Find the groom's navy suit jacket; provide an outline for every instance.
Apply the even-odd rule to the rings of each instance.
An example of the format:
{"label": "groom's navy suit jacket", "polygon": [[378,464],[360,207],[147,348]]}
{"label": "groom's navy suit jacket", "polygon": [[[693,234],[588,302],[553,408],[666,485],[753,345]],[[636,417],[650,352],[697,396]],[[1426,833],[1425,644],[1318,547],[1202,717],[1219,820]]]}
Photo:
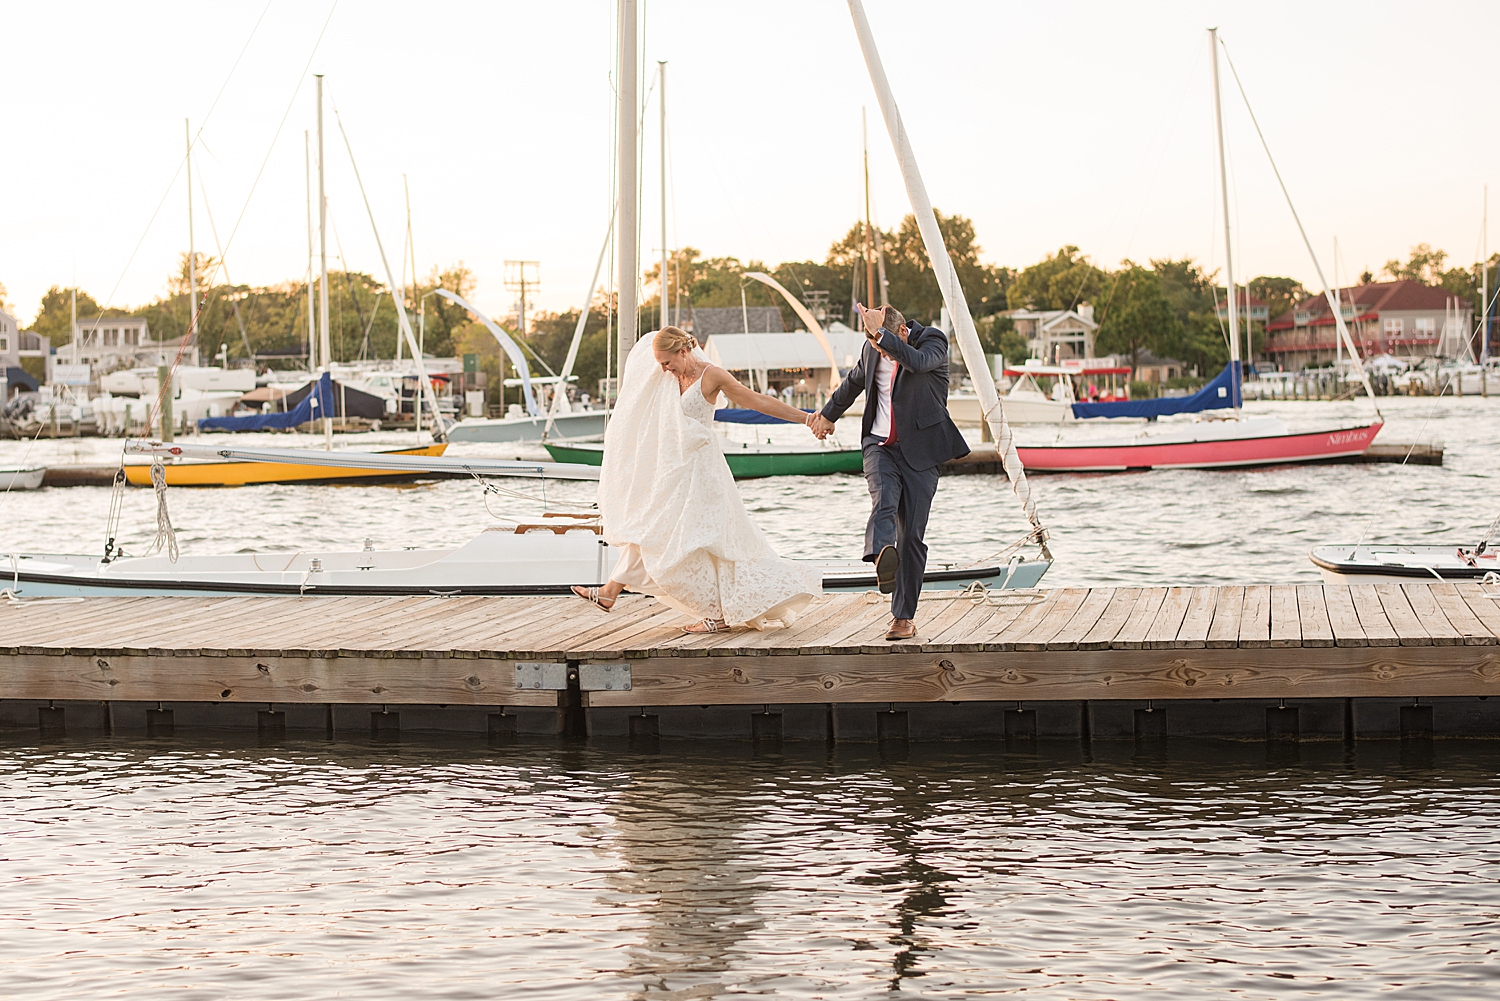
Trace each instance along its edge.
{"label": "groom's navy suit jacket", "polygon": [[[884,329],[881,333],[880,347],[899,364],[892,391],[893,416],[901,453],[911,467],[922,471],[971,451],[947,411],[949,342],[944,331],[909,320],[907,341]],[[869,444],[876,407],[873,381],[880,355],[868,339],[857,362],[820,413],[831,422],[840,418],[862,391],[866,394],[861,440]]]}

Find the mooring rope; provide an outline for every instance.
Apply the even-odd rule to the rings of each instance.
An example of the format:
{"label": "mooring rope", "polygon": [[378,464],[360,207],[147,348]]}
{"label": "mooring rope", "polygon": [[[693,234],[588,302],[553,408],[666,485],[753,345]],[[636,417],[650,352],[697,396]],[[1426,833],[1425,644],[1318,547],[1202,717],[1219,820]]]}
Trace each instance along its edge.
{"label": "mooring rope", "polygon": [[150,474],[157,501],[157,532],[150,549],[151,553],[159,552],[165,546],[169,561],[175,564],[179,557],[179,548],[167,505],[167,484],[162,461],[158,458],[151,463]]}

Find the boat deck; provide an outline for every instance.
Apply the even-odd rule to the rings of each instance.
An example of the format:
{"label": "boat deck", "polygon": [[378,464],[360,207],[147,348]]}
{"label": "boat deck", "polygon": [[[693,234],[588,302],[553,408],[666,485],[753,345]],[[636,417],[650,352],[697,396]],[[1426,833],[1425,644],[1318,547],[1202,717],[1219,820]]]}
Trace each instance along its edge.
{"label": "boat deck", "polygon": [[[915,641],[885,642],[888,605],[874,594],[823,594],[791,628],[689,636],[679,630],[686,617],[647,597],[628,596],[609,614],[571,598],[155,597],[34,600],[1,605],[0,700],[275,705],[524,707],[594,711],[618,706],[642,715],[647,707],[765,707],[975,703],[1047,703],[1148,700],[1484,699],[1500,693],[1500,601],[1480,584],[1304,585],[1061,589],[1006,593],[985,601],[927,593]],[[0,724],[31,726],[23,716],[0,714]]]}

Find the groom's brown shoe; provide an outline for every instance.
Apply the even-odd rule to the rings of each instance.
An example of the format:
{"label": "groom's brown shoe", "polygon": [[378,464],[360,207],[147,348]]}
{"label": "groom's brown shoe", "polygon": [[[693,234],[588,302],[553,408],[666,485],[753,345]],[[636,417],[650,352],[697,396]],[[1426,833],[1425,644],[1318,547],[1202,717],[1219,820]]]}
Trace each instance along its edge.
{"label": "groom's brown shoe", "polygon": [[880,593],[889,595],[895,591],[896,579],[900,561],[897,549],[893,546],[888,545],[879,552],[875,562],[877,582]]}
{"label": "groom's brown shoe", "polygon": [[913,619],[894,619],[885,637],[887,641],[907,640],[915,638],[917,633]]}

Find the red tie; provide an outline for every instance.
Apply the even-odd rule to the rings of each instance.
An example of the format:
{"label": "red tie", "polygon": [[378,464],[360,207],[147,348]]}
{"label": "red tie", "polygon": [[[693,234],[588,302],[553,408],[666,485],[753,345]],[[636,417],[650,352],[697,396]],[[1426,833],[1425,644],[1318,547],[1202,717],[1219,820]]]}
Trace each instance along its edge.
{"label": "red tie", "polygon": [[894,384],[897,372],[899,371],[899,362],[893,361],[890,389],[890,430],[888,438],[881,445],[888,445],[897,442],[897,432],[894,411]]}

